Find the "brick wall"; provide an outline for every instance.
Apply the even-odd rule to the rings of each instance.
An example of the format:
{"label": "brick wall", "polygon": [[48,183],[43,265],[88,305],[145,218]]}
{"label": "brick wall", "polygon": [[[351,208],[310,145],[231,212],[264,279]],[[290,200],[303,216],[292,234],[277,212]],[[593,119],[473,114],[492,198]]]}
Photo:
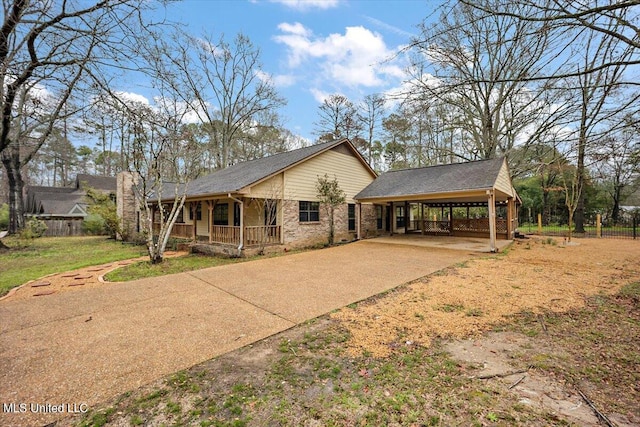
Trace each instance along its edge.
{"label": "brick wall", "polygon": [[[299,202],[295,200],[285,200],[283,204],[283,229],[284,243],[289,246],[298,247],[311,246],[328,243],[329,231],[329,215],[325,205],[321,204],[320,209],[320,222],[306,223],[299,221]],[[334,231],[335,235],[334,239],[336,243],[344,240],[349,241],[355,239],[355,232],[348,232],[348,208],[346,203],[336,207],[334,214]]]}
{"label": "brick wall", "polygon": [[[384,234],[384,229],[377,230],[377,217],[376,206],[371,204],[362,204],[361,207],[361,238],[367,238],[374,237],[379,235]],[[383,207],[383,222],[382,226],[384,227],[384,211],[385,207]]]}
{"label": "brick wall", "polygon": [[117,214],[121,222],[121,227],[123,231],[122,235],[117,236],[118,240],[123,240],[123,238],[132,237],[138,232],[138,224],[139,210],[133,190],[134,180],[134,174],[127,172],[122,172],[117,175],[116,204],[117,202]]}

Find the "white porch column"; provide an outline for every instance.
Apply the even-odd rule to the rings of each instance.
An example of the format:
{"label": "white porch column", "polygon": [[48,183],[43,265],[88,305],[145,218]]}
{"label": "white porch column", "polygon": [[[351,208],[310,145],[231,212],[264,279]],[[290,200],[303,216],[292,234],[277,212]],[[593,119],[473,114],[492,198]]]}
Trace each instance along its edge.
{"label": "white porch column", "polygon": [[239,214],[240,216],[240,220],[239,227],[240,225],[239,236],[239,240],[240,240],[238,248],[238,255],[241,255],[244,244],[244,202],[240,199],[232,196],[231,193],[228,193],[228,198],[238,202],[240,210]]}
{"label": "white porch column", "polygon": [[489,223],[490,241],[490,252],[496,252],[496,219],[495,196],[493,190],[487,190],[488,200]]}

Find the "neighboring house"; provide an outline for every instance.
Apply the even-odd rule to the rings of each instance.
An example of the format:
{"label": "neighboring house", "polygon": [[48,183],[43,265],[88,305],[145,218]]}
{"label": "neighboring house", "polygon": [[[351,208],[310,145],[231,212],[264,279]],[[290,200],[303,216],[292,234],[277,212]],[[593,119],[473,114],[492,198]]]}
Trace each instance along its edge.
{"label": "neighboring house", "polygon": [[88,214],[88,202],[86,198],[86,188],[92,188],[111,195],[115,200],[116,184],[116,178],[83,174],[78,174],[72,186],[64,187],[28,186],[26,190],[25,205],[25,215],[44,221],[48,227],[45,235],[55,236],[78,235],[82,234],[82,222]]}
{"label": "neighboring house", "polygon": [[[335,241],[352,240],[357,237],[356,223],[362,222],[361,229],[372,235],[378,231],[372,204],[357,211],[354,195],[374,180],[377,175],[348,140],[343,139],[320,144],[234,165],[188,183],[185,206],[173,229],[172,235],[212,244],[231,245],[239,249],[267,244],[278,244],[292,246],[305,246],[326,243],[328,239],[328,211],[318,202],[316,186],[318,179],[326,174],[331,180],[335,177],[346,196],[346,202],[335,210]],[[125,224],[134,225],[139,231],[139,220],[135,218],[130,188],[134,181],[125,174],[120,174],[118,184],[119,213]],[[174,196],[174,187],[167,184],[163,189],[162,201],[172,203]]]}
{"label": "neighboring house", "polygon": [[355,200],[361,203],[372,203],[378,206],[386,206],[385,211],[391,213],[385,218],[389,232],[404,233],[413,233],[460,236],[490,237],[490,250],[495,250],[495,238],[513,239],[517,226],[517,205],[521,203],[512,184],[506,158],[496,158],[487,160],[390,171],[383,174],[356,195]]}

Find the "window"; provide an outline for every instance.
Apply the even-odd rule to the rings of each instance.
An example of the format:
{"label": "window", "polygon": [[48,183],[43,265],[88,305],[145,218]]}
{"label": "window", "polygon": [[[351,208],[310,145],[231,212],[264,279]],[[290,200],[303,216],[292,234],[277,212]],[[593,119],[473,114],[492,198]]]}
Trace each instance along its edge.
{"label": "window", "polygon": [[196,207],[196,220],[198,221],[202,220],[202,204],[201,202],[197,202]]}
{"label": "window", "polygon": [[348,204],[348,231],[355,231],[356,229],[356,213],[355,204]]}
{"label": "window", "polygon": [[376,208],[376,218],[377,228],[378,230],[382,230],[383,226],[383,206],[379,205],[377,205]]}
{"label": "window", "polygon": [[214,207],[213,214],[213,221],[214,225],[224,225],[224,226],[228,225],[229,215],[229,204],[218,204]]}
{"label": "window", "polygon": [[299,222],[319,222],[319,202],[301,201],[299,203]]}

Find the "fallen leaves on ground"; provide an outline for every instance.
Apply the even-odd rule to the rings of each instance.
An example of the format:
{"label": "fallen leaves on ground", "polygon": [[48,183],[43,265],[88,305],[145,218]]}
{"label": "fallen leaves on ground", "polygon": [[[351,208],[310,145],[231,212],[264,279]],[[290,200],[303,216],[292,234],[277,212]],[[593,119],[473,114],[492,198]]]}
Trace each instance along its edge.
{"label": "fallen leaves on ground", "polygon": [[476,335],[505,320],[507,316],[524,311],[539,313],[544,311],[561,312],[585,306],[585,297],[601,293],[609,295],[618,292],[623,285],[640,279],[640,241],[596,239],[576,239],[568,244],[548,238],[533,238],[517,241],[503,254],[472,260],[448,270],[446,275],[434,274],[409,284],[372,301],[339,311],[331,315],[348,329],[352,337],[347,344],[352,354],[370,354],[376,357],[385,357],[398,346],[418,344],[427,346],[436,337],[461,338]]}

